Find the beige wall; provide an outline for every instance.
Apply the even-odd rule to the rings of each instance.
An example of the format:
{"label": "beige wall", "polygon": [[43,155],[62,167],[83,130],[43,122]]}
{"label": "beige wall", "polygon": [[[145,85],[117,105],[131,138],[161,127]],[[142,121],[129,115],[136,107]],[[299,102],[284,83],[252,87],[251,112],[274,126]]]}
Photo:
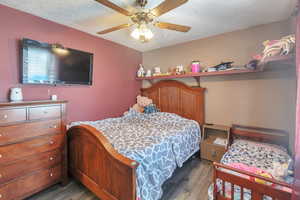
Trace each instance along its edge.
{"label": "beige wall", "polygon": [[[214,77],[201,78],[201,86],[207,88],[206,97],[206,122],[211,123],[229,125],[234,123],[237,124],[266,127],[271,128],[285,129],[291,133],[290,143],[293,144],[293,139],[295,120],[296,87],[295,70],[295,66],[268,66],[265,72],[260,73]],[[258,26],[247,29],[224,34],[155,50],[143,53],[143,63],[148,69],[157,66],[161,67],[162,71],[167,71],[169,67],[175,66],[181,64],[188,66],[192,60],[199,60],[210,66],[218,64],[222,61],[235,61],[235,65],[243,65],[249,61],[252,56],[262,51],[262,42],[268,39],[277,39],[283,36],[294,32],[292,20],[287,21]],[[196,80],[187,78],[179,80],[191,85],[196,85]],[[144,81],[143,86],[148,87],[148,83]]]}

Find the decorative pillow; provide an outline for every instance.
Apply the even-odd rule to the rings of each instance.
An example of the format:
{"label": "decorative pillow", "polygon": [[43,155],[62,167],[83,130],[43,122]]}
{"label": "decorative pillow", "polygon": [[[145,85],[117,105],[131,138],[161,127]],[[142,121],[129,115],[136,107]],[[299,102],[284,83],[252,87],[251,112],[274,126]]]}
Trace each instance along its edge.
{"label": "decorative pillow", "polygon": [[144,113],[148,114],[153,113],[159,112],[159,110],[156,106],[155,104],[151,104],[145,107],[144,108]]}

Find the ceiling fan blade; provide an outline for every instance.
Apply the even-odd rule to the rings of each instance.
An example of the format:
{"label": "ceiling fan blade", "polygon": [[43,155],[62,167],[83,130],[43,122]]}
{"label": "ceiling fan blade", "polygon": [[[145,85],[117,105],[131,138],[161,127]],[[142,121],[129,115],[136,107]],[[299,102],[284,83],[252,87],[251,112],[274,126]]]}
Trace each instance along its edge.
{"label": "ceiling fan blade", "polygon": [[122,8],[111,2],[107,0],[94,0],[100,3],[122,14],[127,16],[131,16],[132,14],[128,11],[127,10]]}
{"label": "ceiling fan blade", "polygon": [[156,22],[154,25],[158,27],[163,29],[167,29],[181,32],[188,32],[191,28],[192,27],[180,25],[174,24],[163,22]]}
{"label": "ceiling fan blade", "polygon": [[104,34],[119,30],[127,28],[133,25],[134,24],[123,24],[121,25],[117,26],[101,31],[97,33],[99,34]]}
{"label": "ceiling fan blade", "polygon": [[151,13],[157,17],[165,13],[182,5],[188,1],[189,0],[166,0],[163,2],[155,8],[151,10]]}

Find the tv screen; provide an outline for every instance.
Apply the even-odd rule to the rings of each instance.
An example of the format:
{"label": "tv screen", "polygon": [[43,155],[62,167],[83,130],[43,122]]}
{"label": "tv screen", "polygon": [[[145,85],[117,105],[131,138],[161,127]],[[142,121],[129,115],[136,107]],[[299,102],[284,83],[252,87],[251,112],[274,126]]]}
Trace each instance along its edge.
{"label": "tv screen", "polygon": [[60,45],[55,44],[55,45],[44,43],[39,42],[34,40],[26,39],[22,39],[22,75],[21,82],[24,84],[50,84],[54,85],[61,84],[73,84],[92,85],[92,74],[93,58],[93,54],[77,50],[66,48],[64,48]]}

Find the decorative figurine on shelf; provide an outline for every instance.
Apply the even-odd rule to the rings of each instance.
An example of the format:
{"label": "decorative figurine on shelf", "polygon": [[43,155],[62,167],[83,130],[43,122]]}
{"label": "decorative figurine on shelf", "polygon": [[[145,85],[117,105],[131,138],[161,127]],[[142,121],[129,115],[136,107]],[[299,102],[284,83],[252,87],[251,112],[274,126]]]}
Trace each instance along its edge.
{"label": "decorative figurine on shelf", "polygon": [[155,67],[154,70],[153,76],[160,76],[161,75],[161,71],[160,67]]}
{"label": "decorative figurine on shelf", "polygon": [[196,73],[200,72],[200,67],[201,69],[200,62],[201,61],[192,61],[191,66],[191,71],[192,73]]}
{"label": "decorative figurine on shelf", "polygon": [[183,65],[179,65],[177,66],[176,67],[175,74],[177,75],[184,74],[184,69]]}
{"label": "decorative figurine on shelf", "polygon": [[254,70],[256,69],[259,63],[259,60],[254,59],[252,60],[247,64],[245,66],[247,69]]}
{"label": "decorative figurine on shelf", "polygon": [[262,61],[268,57],[277,56],[282,56],[291,54],[294,51],[296,43],[295,35],[291,35],[283,37],[279,40],[273,40],[269,41],[269,40],[266,41],[262,44],[266,47],[265,48],[263,52]]}
{"label": "decorative figurine on shelf", "polygon": [[151,70],[147,70],[146,77],[151,77],[152,75],[152,71]]}
{"label": "decorative figurine on shelf", "polygon": [[144,77],[145,73],[145,72],[144,68],[142,64],[138,65],[140,66],[139,70],[137,72],[137,76],[140,77]]}

